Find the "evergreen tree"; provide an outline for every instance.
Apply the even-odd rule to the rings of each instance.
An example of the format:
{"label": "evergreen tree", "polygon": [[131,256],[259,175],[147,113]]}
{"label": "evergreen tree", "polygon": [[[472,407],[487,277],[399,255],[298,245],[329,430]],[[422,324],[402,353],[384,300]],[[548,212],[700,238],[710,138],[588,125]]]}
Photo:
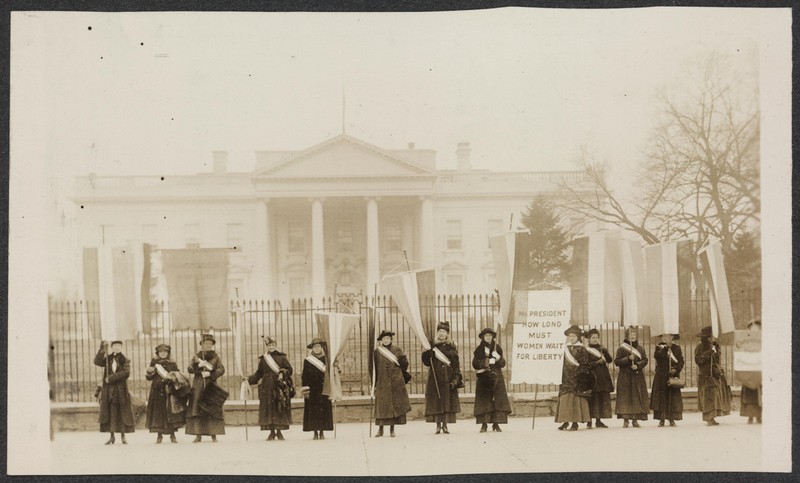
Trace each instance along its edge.
{"label": "evergreen tree", "polygon": [[522,224],[531,231],[531,240],[529,261],[531,274],[530,285],[545,282],[555,284],[565,283],[569,276],[569,262],[568,251],[570,240],[568,233],[561,225],[560,218],[553,206],[541,195],[532,200],[522,217]]}

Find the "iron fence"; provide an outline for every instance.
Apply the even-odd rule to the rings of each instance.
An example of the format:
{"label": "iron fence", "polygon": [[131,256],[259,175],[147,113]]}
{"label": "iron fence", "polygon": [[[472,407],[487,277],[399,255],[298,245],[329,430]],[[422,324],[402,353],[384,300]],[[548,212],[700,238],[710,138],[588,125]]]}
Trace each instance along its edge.
{"label": "iron fence", "polygon": [[[54,353],[53,381],[54,400],[58,402],[91,402],[102,375],[102,368],[94,366],[93,359],[101,343],[98,331],[99,311],[96,303],[51,300],[49,304],[50,338]],[[245,350],[244,370],[247,376],[256,370],[258,356],[264,352],[262,336],[277,336],[280,350],[286,353],[295,371],[296,384],[300,379],[303,359],[308,355],[306,344],[318,334],[313,314],[317,311],[332,311],[333,300],[329,298],[314,306],[310,300],[295,300],[286,306],[274,301],[243,301]],[[354,306],[362,316],[346,343],[341,362],[344,395],[368,395],[370,391],[368,322],[373,316],[378,330],[387,329],[396,333],[394,343],[405,351],[409,359],[412,379],[408,387],[411,394],[423,394],[427,373],[421,362],[421,346],[388,296],[377,296]],[[450,320],[451,335],[459,350],[459,362],[465,381],[465,393],[474,392],[475,374],[471,367],[472,352],[478,341],[478,334],[483,327],[493,327],[499,302],[495,295],[439,295],[423,308],[434,311],[438,320]],[[128,385],[132,395],[147,399],[149,384],[144,377],[155,347],[162,342],[172,345],[172,357],[184,371],[197,349],[201,331],[171,331],[168,302],[154,302],[151,307],[151,333],[125,343],[123,351],[132,361]],[[678,342],[686,360],[684,375],[688,386],[695,386],[697,377],[693,354],[698,340],[695,336],[703,326],[710,324],[709,299],[705,296],[692,299],[692,321],[682,321],[682,336]],[[235,373],[232,332],[228,330],[212,330],[217,341],[216,349],[226,368],[226,373],[218,382],[237,399],[241,376]],[[733,293],[732,301],[737,327],[744,327],[752,317],[761,314],[760,290]],[[600,326],[601,342],[612,354],[624,338],[624,328],[616,324]],[[723,362],[730,381],[734,384],[732,340],[724,335],[721,339]],[[648,357],[652,357],[654,345],[659,342],[651,338],[646,326],[640,339]],[[502,328],[498,332],[498,342],[510,358],[511,342]],[[509,393],[534,392],[534,386],[526,384],[508,384]],[[647,381],[651,384],[655,366],[652,360],[645,370]],[[556,391],[557,385],[539,385],[538,391]],[[610,369],[615,380],[617,368],[611,364]],[[509,381],[511,368],[506,367],[506,377]],[[231,317],[235,316],[232,304]]]}

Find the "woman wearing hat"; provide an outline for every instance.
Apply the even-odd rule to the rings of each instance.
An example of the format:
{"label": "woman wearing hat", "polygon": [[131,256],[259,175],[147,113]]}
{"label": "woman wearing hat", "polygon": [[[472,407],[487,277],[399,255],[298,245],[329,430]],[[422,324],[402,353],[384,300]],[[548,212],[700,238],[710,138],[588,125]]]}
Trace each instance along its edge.
{"label": "woman wearing hat", "polygon": [[325,350],[326,343],[320,338],[314,338],[307,347],[311,352],[304,361],[301,379],[303,388],[304,401],[303,432],[314,431],[313,440],[325,439],[324,430],[333,430],[332,404],[328,396],[322,393],[327,370],[326,365],[327,360]]}
{"label": "woman wearing hat", "polygon": [[624,420],[623,427],[627,428],[631,419],[633,427],[640,428],[638,420],[647,420],[649,409],[649,401],[647,387],[643,369],[649,362],[644,348],[638,341],[638,327],[630,326],[625,329],[625,339],[616,352],[614,363],[619,369],[616,386],[617,386],[616,410],[617,418]]}
{"label": "woman wearing hat", "polygon": [[659,427],[664,427],[667,418],[671,427],[676,426],[675,420],[682,420],[683,407],[680,387],[669,386],[669,378],[679,377],[685,363],[680,346],[672,342],[679,339],[679,334],[664,334],[661,341],[656,347],[653,355],[656,362],[655,374],[652,383],[650,406],[654,413],[654,418],[659,420]]}
{"label": "woman wearing hat", "polygon": [[701,342],[695,347],[695,361],[697,365],[698,377],[698,405],[708,426],[714,426],[719,424],[714,417],[729,415],[731,407],[730,400],[730,390],[723,369],[720,364],[720,347],[713,335],[711,326],[706,326],[700,332]]}
{"label": "woman wearing hat", "polygon": [[384,329],[377,338],[380,345],[374,350],[373,357],[375,372],[375,422],[379,427],[376,437],[382,437],[384,433],[384,426],[389,424],[391,437],[395,437],[395,425],[406,425],[406,415],[411,409],[406,386],[411,377],[407,372],[409,365],[408,359],[401,349],[393,344],[394,333]]}
{"label": "woman wearing hat", "polygon": [[572,325],[563,332],[567,337],[563,360],[561,385],[560,386],[555,421],[563,424],[557,429],[564,430],[574,431],[578,430],[578,422],[589,422],[591,418],[588,398],[592,385],[587,385],[584,381],[590,378],[593,381],[588,362],[588,354],[585,348],[579,341],[583,332],[579,327]]}
{"label": "woman wearing hat", "polygon": [[292,379],[293,370],[286,355],[277,349],[277,340],[274,336],[265,337],[266,352],[260,356],[257,371],[247,378],[250,385],[254,385],[261,381],[258,392],[259,396],[259,422],[262,431],[271,430],[267,440],[284,440],[281,430],[288,430],[292,422],[291,415],[291,398],[294,394]]}
{"label": "woman wearing hat", "polygon": [[[743,381],[741,389],[741,402],[740,415],[748,418],[747,424],[753,424],[754,418],[758,424],[762,424],[762,405],[761,401],[762,395],[762,386],[754,387],[747,387]],[[761,321],[757,319],[748,325],[748,329],[761,331]]]}
{"label": "woman wearing hat", "polygon": [[105,444],[110,445],[115,443],[115,432],[120,432],[122,444],[127,444],[124,434],[134,432],[134,420],[130,396],[127,386],[127,380],[130,374],[130,361],[122,353],[122,341],[113,341],[110,345],[110,352],[107,342],[103,342],[100,349],[94,359],[94,364],[104,368],[100,398],[100,408],[99,412],[100,432],[110,432],[110,438]]}
{"label": "woman wearing hat", "polygon": [[165,434],[169,434],[171,443],[178,443],[174,432],[185,424],[185,411],[174,413],[170,408],[168,389],[171,382],[169,374],[180,371],[177,364],[170,359],[171,347],[165,344],[159,344],[155,350],[156,357],[152,358],[149,366],[146,370],[145,379],[152,381],[146,408],[146,426],[151,433],[158,433],[156,443],[161,443]]}
{"label": "woman wearing hat", "polygon": [[200,344],[201,348],[192,358],[188,372],[194,375],[187,416],[185,433],[189,435],[195,435],[194,443],[200,443],[203,435],[210,435],[214,443],[218,440],[215,436],[225,434],[225,425],[223,407],[224,401],[221,396],[226,394],[215,382],[226,372],[219,355],[213,350],[216,342],[212,334],[203,334]]}
{"label": "woman wearing hat", "polygon": [[444,321],[437,325],[436,337],[432,349],[422,352],[422,363],[430,368],[425,392],[426,406],[425,412],[426,422],[436,422],[436,434],[444,433],[449,434],[447,423],[456,423],[456,416],[461,410],[458,392],[459,388],[464,387],[460,369],[458,352],[454,342],[450,339],[450,322]]}
{"label": "woman wearing hat", "polygon": [[506,364],[502,349],[495,341],[497,334],[490,328],[484,328],[479,335],[480,342],[474,351],[472,365],[477,374],[477,380],[475,394],[474,414],[476,419],[476,424],[481,424],[480,432],[486,432],[488,423],[492,423],[492,431],[501,432],[499,424],[506,424],[508,415],[511,411],[503,375],[501,370]]}
{"label": "woman wearing hat", "polygon": [[[611,418],[612,416],[610,393],[614,391],[614,387],[608,367],[608,365],[613,359],[608,350],[600,344],[600,333],[596,328],[592,328],[584,335],[588,340],[587,350],[588,364],[594,376],[594,384],[589,402],[590,412],[591,418],[595,419],[595,427],[600,428],[608,428],[601,420],[603,418]],[[593,428],[591,419],[587,424],[587,428]]]}

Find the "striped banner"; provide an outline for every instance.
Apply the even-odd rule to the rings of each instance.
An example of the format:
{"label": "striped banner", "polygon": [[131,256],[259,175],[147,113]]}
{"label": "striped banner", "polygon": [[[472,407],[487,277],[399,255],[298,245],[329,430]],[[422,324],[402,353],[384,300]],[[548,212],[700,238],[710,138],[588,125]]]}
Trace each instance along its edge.
{"label": "striped banner", "polygon": [[762,339],[760,330],[736,330],[734,333],[734,348],[733,361],[736,378],[740,381],[742,385],[751,389],[758,389],[762,382]]}
{"label": "striped banner", "polygon": [[383,280],[387,291],[411,330],[419,340],[425,350],[429,350],[431,346],[430,341],[434,340],[436,325],[435,300],[435,273],[433,269],[425,270],[404,272],[385,276]]}
{"label": "striped banner", "polygon": [[143,278],[143,249],[141,244],[133,244],[125,246],[115,246],[105,245],[95,248],[83,248],[84,299],[98,303],[99,310],[99,324],[90,324],[90,330],[94,336],[104,340],[120,340],[124,341],[136,339],[142,328],[142,316],[141,309],[143,304],[141,290]]}
{"label": "striped banner", "polygon": [[646,283],[644,258],[641,243],[637,240],[629,240],[620,238],[620,255],[622,263],[621,283],[623,306],[623,321],[625,325],[632,326],[647,325],[648,318],[645,312],[647,291],[645,284]]}
{"label": "striped banner", "polygon": [[228,248],[222,249],[177,249],[161,250],[161,265],[166,282],[169,301],[172,330],[226,330],[230,328],[229,321],[228,290],[227,280],[228,274]]}
{"label": "striped banner", "polygon": [[726,275],[723,259],[721,243],[717,240],[709,243],[699,251],[701,266],[706,283],[709,290],[709,298],[711,307],[712,331],[714,337],[718,337],[720,333],[724,334],[733,332],[735,328]]}
{"label": "striped banner", "polygon": [[694,260],[691,240],[680,240],[645,246],[646,274],[646,298],[646,319],[652,328],[651,334],[655,336],[668,333],[677,334],[690,332],[692,328],[687,325],[683,327],[681,323],[688,324],[691,317],[691,273]]}
{"label": "striped banner", "polygon": [[531,235],[526,232],[508,232],[503,234],[490,237],[490,241],[500,301],[500,313],[496,323],[501,326],[507,323],[514,323],[514,309],[515,303],[512,298],[515,291],[527,291],[530,280],[530,268],[529,264]]}
{"label": "striped banner", "polygon": [[571,292],[572,317],[577,324],[595,326],[606,323],[622,323],[622,267],[621,246],[619,234],[615,232],[597,232],[573,239],[573,255],[570,284]]}
{"label": "striped banner", "polygon": [[339,372],[334,366],[344,349],[346,341],[360,317],[360,315],[328,312],[316,312],[315,317],[317,322],[319,335],[326,340],[329,352],[326,359],[326,368],[330,377],[325,378],[323,386],[323,394],[328,395],[331,401],[340,401],[343,397]]}

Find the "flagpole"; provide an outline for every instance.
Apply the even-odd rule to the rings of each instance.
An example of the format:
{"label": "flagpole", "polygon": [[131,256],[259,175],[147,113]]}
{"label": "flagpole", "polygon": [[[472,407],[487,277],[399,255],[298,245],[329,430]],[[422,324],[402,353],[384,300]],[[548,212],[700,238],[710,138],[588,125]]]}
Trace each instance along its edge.
{"label": "flagpole", "polygon": [[[242,321],[239,317],[241,309],[241,306],[239,298],[238,287],[236,287],[236,305],[235,318],[236,326],[233,334],[236,339],[235,344],[236,352],[237,352],[236,356],[240,366],[239,369],[243,372],[243,368],[241,366],[243,363],[242,354],[237,353],[241,351],[241,341],[239,339],[241,325]],[[249,432],[247,400],[246,393],[242,392],[240,386],[240,395],[243,396],[244,409],[245,427],[246,441],[249,441]],[[240,377],[244,377],[243,373],[240,373]]]}
{"label": "flagpole", "polygon": [[532,420],[532,430],[536,429],[535,428],[535,422],[537,403],[538,392],[539,384],[535,384],[535,388],[533,405]]}
{"label": "flagpole", "polygon": [[[431,359],[431,371],[435,384],[437,392],[438,399],[441,399],[441,395],[439,387],[435,369],[433,363],[433,359]],[[406,250],[404,248],[403,252],[408,271],[411,272],[410,265],[408,259]]]}
{"label": "flagpole", "polygon": [[[371,439],[374,420],[375,410],[374,398],[375,380],[375,370],[376,372],[374,357],[374,351],[369,354],[372,370],[371,369],[370,394],[370,411],[369,436]],[[368,335],[371,337],[370,344],[374,342],[374,334],[377,329],[377,283],[374,284],[373,301],[372,327],[373,329],[372,334]],[[369,333],[369,327],[367,332]]]}

